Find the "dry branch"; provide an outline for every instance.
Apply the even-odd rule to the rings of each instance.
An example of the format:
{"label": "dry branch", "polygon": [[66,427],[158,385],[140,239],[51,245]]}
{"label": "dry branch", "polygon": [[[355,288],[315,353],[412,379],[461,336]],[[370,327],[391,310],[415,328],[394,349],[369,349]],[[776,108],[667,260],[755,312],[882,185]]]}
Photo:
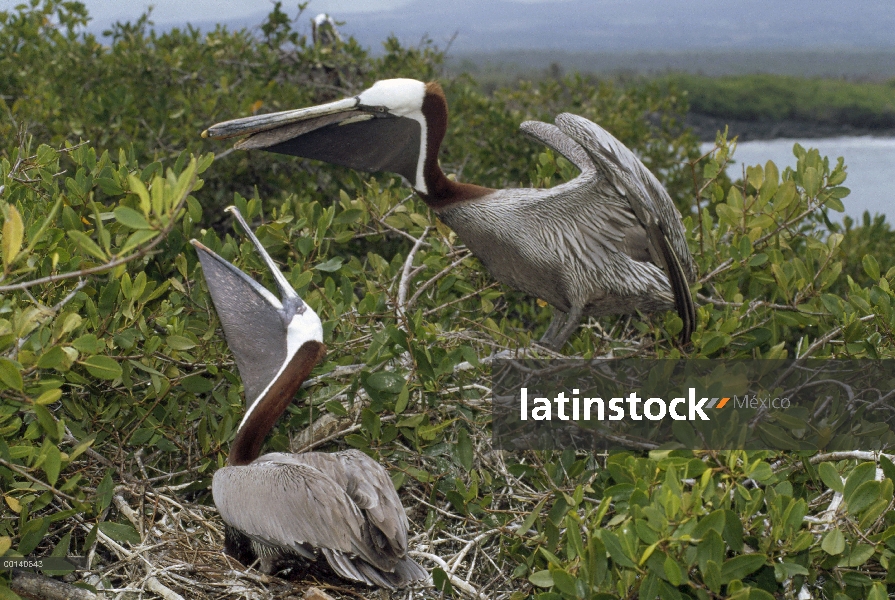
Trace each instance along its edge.
{"label": "dry branch", "polygon": [[17,570],[13,570],[10,584],[10,588],[16,593],[25,598],[36,600],[97,600],[96,594],[82,588],[32,572]]}

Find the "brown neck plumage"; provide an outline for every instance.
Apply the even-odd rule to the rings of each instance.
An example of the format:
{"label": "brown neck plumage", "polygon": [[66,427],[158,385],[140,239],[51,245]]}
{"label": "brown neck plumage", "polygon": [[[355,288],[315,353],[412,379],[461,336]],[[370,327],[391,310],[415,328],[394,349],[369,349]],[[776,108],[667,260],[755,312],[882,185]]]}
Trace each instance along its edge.
{"label": "brown neck plumage", "polygon": [[427,190],[425,194],[418,192],[420,196],[429,206],[437,211],[459,202],[480,198],[496,190],[490,188],[453,181],[447,178],[438,163],[438,153],[446,132],[448,116],[447,100],[441,86],[436,82],[428,82],[426,86],[426,92],[423,103],[422,112],[427,124],[426,155],[423,170],[423,177]]}
{"label": "brown neck plumage", "polygon": [[234,466],[251,464],[259,455],[264,439],[276,421],[286,409],[299,389],[314,367],[322,358],[325,352],[325,345],[315,341],[309,341],[304,343],[255,408],[249,418],[239,429],[230,450],[227,463]]}

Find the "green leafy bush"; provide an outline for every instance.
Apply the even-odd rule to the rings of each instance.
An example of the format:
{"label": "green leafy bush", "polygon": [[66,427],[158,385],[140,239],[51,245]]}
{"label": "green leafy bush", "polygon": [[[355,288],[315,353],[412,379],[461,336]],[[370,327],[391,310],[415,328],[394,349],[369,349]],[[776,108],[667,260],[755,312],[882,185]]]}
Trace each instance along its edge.
{"label": "green leafy bush", "polygon": [[667,78],[680,89],[686,91],[693,111],[702,114],[747,120],[760,120],[775,121],[791,119],[827,124],[844,124],[862,128],[892,128],[895,124],[895,100],[891,83],[854,82],[819,78],[806,78],[763,74],[717,77],[676,74]]}

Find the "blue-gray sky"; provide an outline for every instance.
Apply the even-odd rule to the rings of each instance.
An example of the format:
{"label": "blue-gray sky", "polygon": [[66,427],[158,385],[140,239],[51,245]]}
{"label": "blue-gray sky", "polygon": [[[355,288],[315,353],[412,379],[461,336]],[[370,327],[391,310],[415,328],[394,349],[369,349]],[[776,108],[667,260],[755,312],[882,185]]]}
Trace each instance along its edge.
{"label": "blue-gray sky", "polygon": [[[375,48],[392,32],[404,43],[415,44],[427,35],[440,47],[455,35],[453,52],[517,49],[549,49],[582,52],[635,52],[640,51],[802,49],[818,50],[895,49],[895,2],[891,0],[851,0],[847,6],[839,0],[652,0],[394,0],[312,0],[298,26],[307,30],[309,18],[322,11],[345,23],[342,32],[356,37],[364,46]],[[83,0],[93,18],[90,30],[98,33],[116,21],[135,20],[151,3],[154,7],[152,18],[157,27],[163,29],[188,23],[205,28],[219,22],[235,28],[259,25],[274,3],[268,0],[163,0],[128,2],[117,0]],[[289,14],[297,14],[297,1],[285,0],[282,9]],[[22,0],[0,0],[0,10],[9,10]]]}
{"label": "blue-gray sky", "polygon": [[[189,22],[204,22],[212,20],[224,21],[252,17],[268,13],[273,7],[272,0],[161,0],[130,2],[123,2],[119,0],[79,0],[86,5],[94,19],[103,23],[134,19],[141,15],[151,5],[153,9],[153,19],[157,24],[174,25]],[[391,11],[410,4],[412,0],[311,0],[306,11],[314,14],[325,12],[337,15]],[[23,1],[21,0],[0,0],[0,10],[9,10]],[[283,1],[284,11],[295,11],[298,2]],[[510,0],[521,3],[560,2],[565,0]]]}

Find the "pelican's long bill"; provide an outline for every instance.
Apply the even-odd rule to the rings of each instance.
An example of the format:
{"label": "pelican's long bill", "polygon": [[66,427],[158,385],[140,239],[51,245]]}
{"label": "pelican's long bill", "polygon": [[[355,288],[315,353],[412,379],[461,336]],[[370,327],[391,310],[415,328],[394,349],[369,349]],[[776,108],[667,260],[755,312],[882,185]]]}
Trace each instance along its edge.
{"label": "pelican's long bill", "polygon": [[313,107],[279,112],[235,119],[216,124],[201,133],[203,138],[224,139],[266,131],[307,120],[345,112],[357,107],[360,99],[353,97]]}
{"label": "pelican's long bill", "polygon": [[[211,297],[219,316],[227,343],[234,355],[245,390],[247,410],[241,426],[245,424],[261,402],[275,393],[284,394],[290,393],[283,386],[294,380],[298,371],[311,371],[319,356],[313,351],[313,365],[296,365],[296,358],[302,348],[309,344],[322,349],[322,326],[318,315],[298,296],[250,229],[236,207],[227,208],[242,226],[273,276],[280,293],[280,299],[245,273],[196,240],[190,240],[197,250]],[[297,387],[289,395],[289,401],[296,391]]]}
{"label": "pelican's long bill", "polygon": [[238,136],[248,136],[234,144],[235,149],[261,149],[271,152],[314,159],[369,172],[385,171],[400,174],[418,189],[424,192],[423,171],[426,156],[425,147],[427,124],[422,111],[427,86],[422,82],[406,79],[393,79],[379,82],[357,96],[311,107],[226,121],[209,127],[202,135],[212,139],[223,139]]}

